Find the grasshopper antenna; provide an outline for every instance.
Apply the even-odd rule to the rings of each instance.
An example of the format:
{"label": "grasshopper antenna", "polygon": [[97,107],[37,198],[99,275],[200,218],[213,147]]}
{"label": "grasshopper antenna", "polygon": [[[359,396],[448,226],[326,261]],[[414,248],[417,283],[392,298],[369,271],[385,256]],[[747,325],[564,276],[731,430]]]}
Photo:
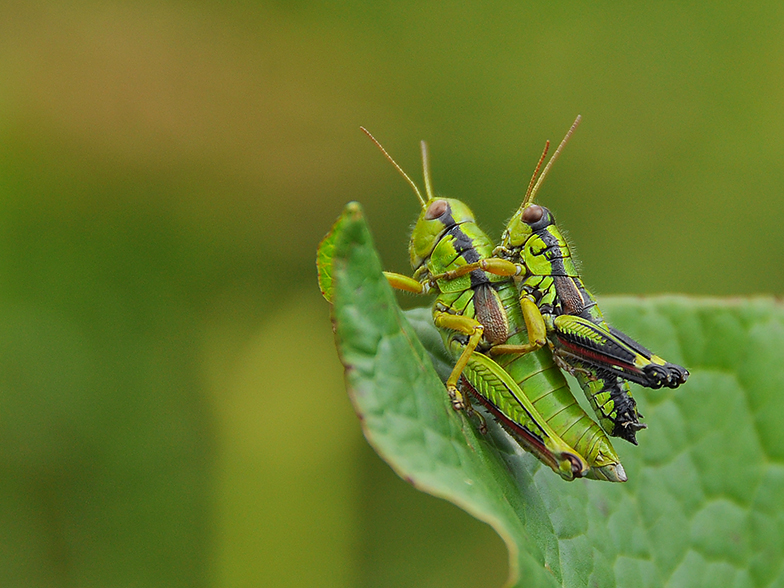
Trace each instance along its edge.
{"label": "grasshopper antenna", "polygon": [[578,115],[569,130],[548,162],[546,166],[527,198],[528,203],[532,201],[536,193],[541,186],[548,173],[549,170],[554,162],[560,154],[563,148],[581,121],[581,116]]}
{"label": "grasshopper antenna", "polygon": [[523,200],[522,206],[525,207],[529,202],[529,197],[531,193],[538,175],[539,171],[549,149],[550,142],[549,139],[546,143],[537,165],[529,183],[528,187]]}
{"label": "grasshopper antenna", "polygon": [[[361,126],[360,128],[382,152],[385,156],[412,187],[422,206],[422,208],[426,208],[426,203],[422,196],[420,191],[416,185],[411,179],[387,152],[384,148],[366,128]],[[425,179],[428,196],[430,196],[429,177],[429,170],[427,166],[427,159],[426,146],[423,146],[423,165],[425,165]]]}
{"label": "grasshopper antenna", "polygon": [[428,200],[433,200],[433,194],[430,169],[429,155],[427,143],[424,141],[420,142],[421,147],[423,167],[423,172],[425,185],[425,189]]}

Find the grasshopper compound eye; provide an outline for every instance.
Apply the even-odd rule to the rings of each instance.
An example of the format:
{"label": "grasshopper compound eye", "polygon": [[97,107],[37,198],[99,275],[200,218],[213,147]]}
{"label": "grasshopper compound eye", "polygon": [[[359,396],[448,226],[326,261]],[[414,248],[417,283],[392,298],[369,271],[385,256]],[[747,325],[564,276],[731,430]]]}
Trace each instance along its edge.
{"label": "grasshopper compound eye", "polygon": [[437,200],[432,202],[427,209],[425,216],[425,220],[432,220],[436,219],[440,217],[447,212],[449,208],[449,204],[444,200]]}
{"label": "grasshopper compound eye", "polygon": [[537,222],[541,220],[544,215],[544,208],[538,205],[534,204],[527,207],[523,212],[522,216],[522,220],[527,224],[532,224]]}

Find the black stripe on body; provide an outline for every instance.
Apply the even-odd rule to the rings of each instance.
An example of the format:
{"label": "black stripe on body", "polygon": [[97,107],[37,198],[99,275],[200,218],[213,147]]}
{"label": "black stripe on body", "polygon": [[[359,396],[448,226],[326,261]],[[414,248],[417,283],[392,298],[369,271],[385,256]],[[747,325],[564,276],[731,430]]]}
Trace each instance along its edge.
{"label": "black stripe on body", "polygon": [[[580,279],[569,275],[565,269],[563,261],[566,256],[563,251],[563,247],[556,236],[545,227],[534,233],[542,240],[546,247],[540,254],[547,259],[551,267],[551,275],[556,291],[557,298],[556,307],[560,301],[561,310],[560,314],[583,316],[589,308],[595,305],[595,301],[588,295]],[[594,319],[589,315],[584,318]]]}
{"label": "black stripe on body", "polygon": [[[563,261],[564,255],[560,253],[562,248],[556,236],[551,233],[547,228],[534,232],[542,241],[547,247],[538,254],[542,255],[550,262],[552,270],[550,275],[555,276],[567,276]],[[556,255],[551,254],[555,249]]]}
{"label": "black stripe on body", "polygon": [[[458,225],[453,225],[444,235],[445,238],[448,234],[453,239],[452,243],[457,255],[452,263],[461,256],[468,265],[480,261],[481,257],[475,247],[473,239],[468,236]],[[474,289],[478,286],[491,282],[483,270],[475,270],[470,273],[471,284],[471,288]]]}
{"label": "black stripe on body", "polygon": [[[509,335],[508,322],[502,306],[499,301],[492,283],[485,271],[478,269],[470,273],[470,288],[473,292],[474,316],[485,328],[484,339],[492,344],[499,344],[505,342]],[[466,264],[478,263],[482,257],[476,247],[475,242],[459,225],[454,225],[448,229],[442,238],[448,236],[457,255],[449,264],[454,264],[458,257],[462,257]]]}
{"label": "black stripe on body", "polygon": [[455,225],[448,230],[446,234],[451,235],[454,239],[453,244],[457,253],[463,256],[468,263],[474,263],[480,260],[480,256],[476,250],[473,240],[464,232],[462,230],[459,225]]}

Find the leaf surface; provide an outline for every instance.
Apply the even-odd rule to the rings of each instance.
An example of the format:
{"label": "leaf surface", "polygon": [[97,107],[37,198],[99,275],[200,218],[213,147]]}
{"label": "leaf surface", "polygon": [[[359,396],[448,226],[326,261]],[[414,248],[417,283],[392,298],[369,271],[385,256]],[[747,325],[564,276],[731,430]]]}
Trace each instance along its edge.
{"label": "leaf surface", "polygon": [[611,323],[669,360],[687,366],[693,375],[677,390],[633,390],[649,428],[639,434],[639,448],[615,441],[630,480],[625,485],[583,480],[567,483],[522,451],[496,427],[485,437],[477,432],[476,423],[452,410],[438,372],[449,372],[449,360],[426,308],[402,313],[384,276],[359,204],[350,203],[327,241],[330,252],[319,251],[319,266],[330,265],[336,343],[346,371],[346,384],[368,441],[399,475],[421,490],[446,499],[493,526],[507,544],[510,554],[510,586],[780,586],[784,553],[784,361],[784,309],[772,299],[724,300],[675,297],[602,299],[602,307]]}

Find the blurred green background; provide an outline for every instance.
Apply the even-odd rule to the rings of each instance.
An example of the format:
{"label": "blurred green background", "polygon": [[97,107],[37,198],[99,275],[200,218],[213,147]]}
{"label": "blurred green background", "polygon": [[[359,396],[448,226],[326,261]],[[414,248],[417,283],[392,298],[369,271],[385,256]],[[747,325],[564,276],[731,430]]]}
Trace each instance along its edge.
{"label": "blurred green background", "polygon": [[446,503],[418,493],[394,475],[366,446],[343,387],[341,368],[333,347],[327,306],[317,292],[314,260],[316,245],[349,199],[363,202],[384,262],[391,270],[408,271],[407,234],[418,209],[412,192],[357,127],[366,125],[417,182],[422,177],[417,140],[429,140],[436,191],[467,201],[494,235],[518,204],[546,138],[558,142],[578,112],[585,119],[539,195],[574,241],[589,285],[601,294],[680,292],[715,296],[783,292],[784,3],[677,3],[391,2],[8,2],[0,9],[0,586],[500,586],[506,575],[506,550],[491,530]]}

